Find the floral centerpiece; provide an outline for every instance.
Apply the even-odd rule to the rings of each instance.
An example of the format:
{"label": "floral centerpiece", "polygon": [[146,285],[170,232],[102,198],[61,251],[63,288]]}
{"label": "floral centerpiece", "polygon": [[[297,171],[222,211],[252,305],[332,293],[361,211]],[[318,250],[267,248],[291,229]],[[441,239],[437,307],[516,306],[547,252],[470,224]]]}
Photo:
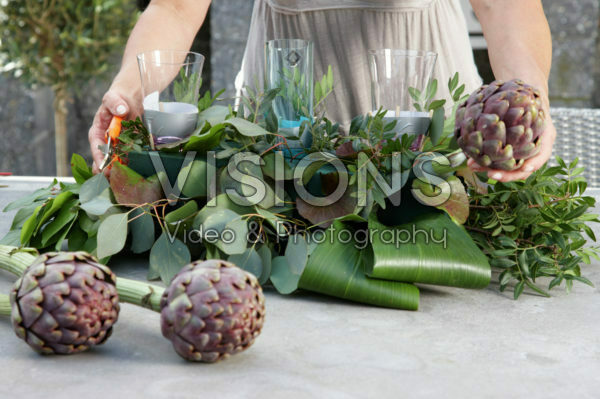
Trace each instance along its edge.
{"label": "floral centerpiece", "polygon": [[[148,280],[161,279],[166,285],[191,260],[224,259],[255,275],[262,285],[271,285],[283,295],[303,289],[378,306],[417,310],[420,295],[416,283],[481,289],[489,284],[492,268],[499,271],[500,290],[513,286],[515,299],[526,287],[542,295],[549,295],[539,284],[539,277],[550,277],[549,289],[564,282],[569,291],[574,280],[591,284],[581,273],[579,264],[597,256],[597,249],[585,245],[588,238],[596,240],[588,223],[599,221],[586,211],[595,204],[593,198],[584,196],[586,184],[575,161],[568,165],[558,158],[559,167],[542,167],[524,182],[498,183],[468,169],[460,143],[471,157],[482,143],[465,128],[492,135],[504,116],[494,107],[494,131],[464,122],[483,99],[472,97],[458,113],[460,119],[455,123],[454,112],[467,98],[456,74],[447,84],[455,105],[435,98],[438,82],[433,80],[423,91],[411,90],[411,94],[432,117],[426,134],[397,134],[396,121],[389,121],[384,110],[356,117],[343,135],[338,125],[325,117],[321,107],[334,86],[331,69],[314,87],[316,118],[303,120],[298,135],[280,129],[271,109],[272,100],[289,93],[279,88],[262,91],[248,88],[237,110],[217,104],[217,96],[208,92],[199,100],[196,130],[188,137],[164,143],[149,133],[141,119],[121,122],[108,176],[94,175],[81,156],[73,155],[71,166],[75,184],[54,183],[6,206],[5,211],[18,209],[10,230],[0,244],[49,250],[87,251],[106,263],[116,254],[143,253],[149,258]],[[482,144],[487,158],[496,156],[489,144]],[[521,101],[510,108],[526,108]],[[443,106],[453,110],[446,117]]]}

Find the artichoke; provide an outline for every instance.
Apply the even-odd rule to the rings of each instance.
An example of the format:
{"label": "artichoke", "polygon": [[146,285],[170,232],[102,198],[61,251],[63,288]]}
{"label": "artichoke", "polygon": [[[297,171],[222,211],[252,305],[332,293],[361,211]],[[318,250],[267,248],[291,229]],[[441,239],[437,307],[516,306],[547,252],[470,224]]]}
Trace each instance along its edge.
{"label": "artichoke", "polygon": [[519,80],[512,80],[507,82],[495,81],[478,89],[456,110],[455,129],[455,135],[458,144],[464,152],[478,164],[485,167],[510,171],[521,167],[526,159],[533,157],[540,151],[541,137],[545,127],[545,116],[539,91],[533,87]]}
{"label": "artichoke", "polygon": [[111,334],[113,324],[117,321],[119,310],[118,296],[116,286],[116,277],[108,268],[98,263],[94,257],[83,252],[67,253],[48,253],[37,258],[26,270],[13,287],[10,297],[12,308],[11,316],[13,326],[17,336],[21,338],[35,350],[44,354],[70,354],[83,351],[94,345],[102,344]]}
{"label": "artichoke", "polygon": [[244,350],[249,347],[260,333],[264,321],[265,309],[263,292],[256,278],[251,274],[228,262],[217,260],[196,261],[184,267],[174,278],[169,286],[164,292],[161,301],[161,325],[163,335],[172,341],[175,350],[179,355],[188,360],[208,362],[214,362]]}

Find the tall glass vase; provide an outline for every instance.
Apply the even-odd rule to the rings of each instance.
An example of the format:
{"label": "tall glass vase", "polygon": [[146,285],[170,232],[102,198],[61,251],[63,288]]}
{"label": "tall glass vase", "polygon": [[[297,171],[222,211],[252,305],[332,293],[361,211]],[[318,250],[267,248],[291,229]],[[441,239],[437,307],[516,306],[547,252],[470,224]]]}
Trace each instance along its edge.
{"label": "tall glass vase", "polygon": [[205,57],[198,53],[184,51],[166,50],[154,50],[139,54],[137,57],[142,87],[144,114],[144,121],[150,133],[156,136],[172,136],[181,137],[191,134],[196,127],[198,112],[197,106],[200,87],[202,82],[201,74]]}
{"label": "tall glass vase", "polygon": [[314,67],[313,54],[313,42],[299,39],[278,39],[269,41],[265,44],[265,80],[267,89],[280,88],[279,93],[273,101],[272,108],[278,121],[279,129],[283,129],[294,135],[299,136],[299,129],[303,121],[312,120],[313,114],[313,71]]}
{"label": "tall glass vase", "polygon": [[[375,113],[380,107],[387,111],[385,122],[397,121],[395,129],[398,136],[404,134],[424,134],[428,131],[430,123],[430,115],[425,109],[425,98],[426,90],[432,79],[434,67],[437,57],[436,53],[424,51],[389,49],[376,49],[368,52],[371,78],[372,107]],[[420,93],[417,99],[413,98]]]}

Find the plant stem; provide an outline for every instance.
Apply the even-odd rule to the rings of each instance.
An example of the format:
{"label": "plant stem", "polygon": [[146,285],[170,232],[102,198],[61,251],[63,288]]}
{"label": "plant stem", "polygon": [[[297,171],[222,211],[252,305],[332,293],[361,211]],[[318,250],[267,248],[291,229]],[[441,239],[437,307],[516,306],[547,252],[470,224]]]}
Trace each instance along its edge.
{"label": "plant stem", "polygon": [[10,316],[12,308],[10,303],[9,296],[2,294],[0,294],[0,316]]}
{"label": "plant stem", "polygon": [[164,289],[164,288],[154,285],[138,281],[117,277],[117,284],[116,284],[120,302],[133,304],[159,312],[161,311],[160,302]]}
{"label": "plant stem", "polygon": [[21,276],[28,266],[32,264],[36,257],[29,252],[20,251],[14,247],[0,245],[0,268],[17,276]]}
{"label": "plant stem", "polygon": [[[160,312],[160,300],[165,288],[139,281],[117,277],[116,287],[119,295],[120,302],[130,303],[136,305]],[[19,277],[24,273],[28,266],[32,264],[37,257],[28,252],[19,251],[18,248],[0,245],[0,269],[7,271]],[[3,305],[0,301],[0,313]]]}

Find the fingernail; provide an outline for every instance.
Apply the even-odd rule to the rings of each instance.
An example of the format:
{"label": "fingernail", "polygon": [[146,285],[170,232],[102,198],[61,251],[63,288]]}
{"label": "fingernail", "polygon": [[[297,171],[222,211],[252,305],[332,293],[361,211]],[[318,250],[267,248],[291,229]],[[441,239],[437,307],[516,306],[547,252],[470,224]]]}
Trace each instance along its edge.
{"label": "fingernail", "polygon": [[127,110],[126,106],[122,104],[116,108],[116,111],[119,116],[120,115],[125,114]]}
{"label": "fingernail", "polygon": [[497,172],[491,175],[491,177],[492,179],[497,180],[501,179],[503,175],[502,174],[502,173]]}

